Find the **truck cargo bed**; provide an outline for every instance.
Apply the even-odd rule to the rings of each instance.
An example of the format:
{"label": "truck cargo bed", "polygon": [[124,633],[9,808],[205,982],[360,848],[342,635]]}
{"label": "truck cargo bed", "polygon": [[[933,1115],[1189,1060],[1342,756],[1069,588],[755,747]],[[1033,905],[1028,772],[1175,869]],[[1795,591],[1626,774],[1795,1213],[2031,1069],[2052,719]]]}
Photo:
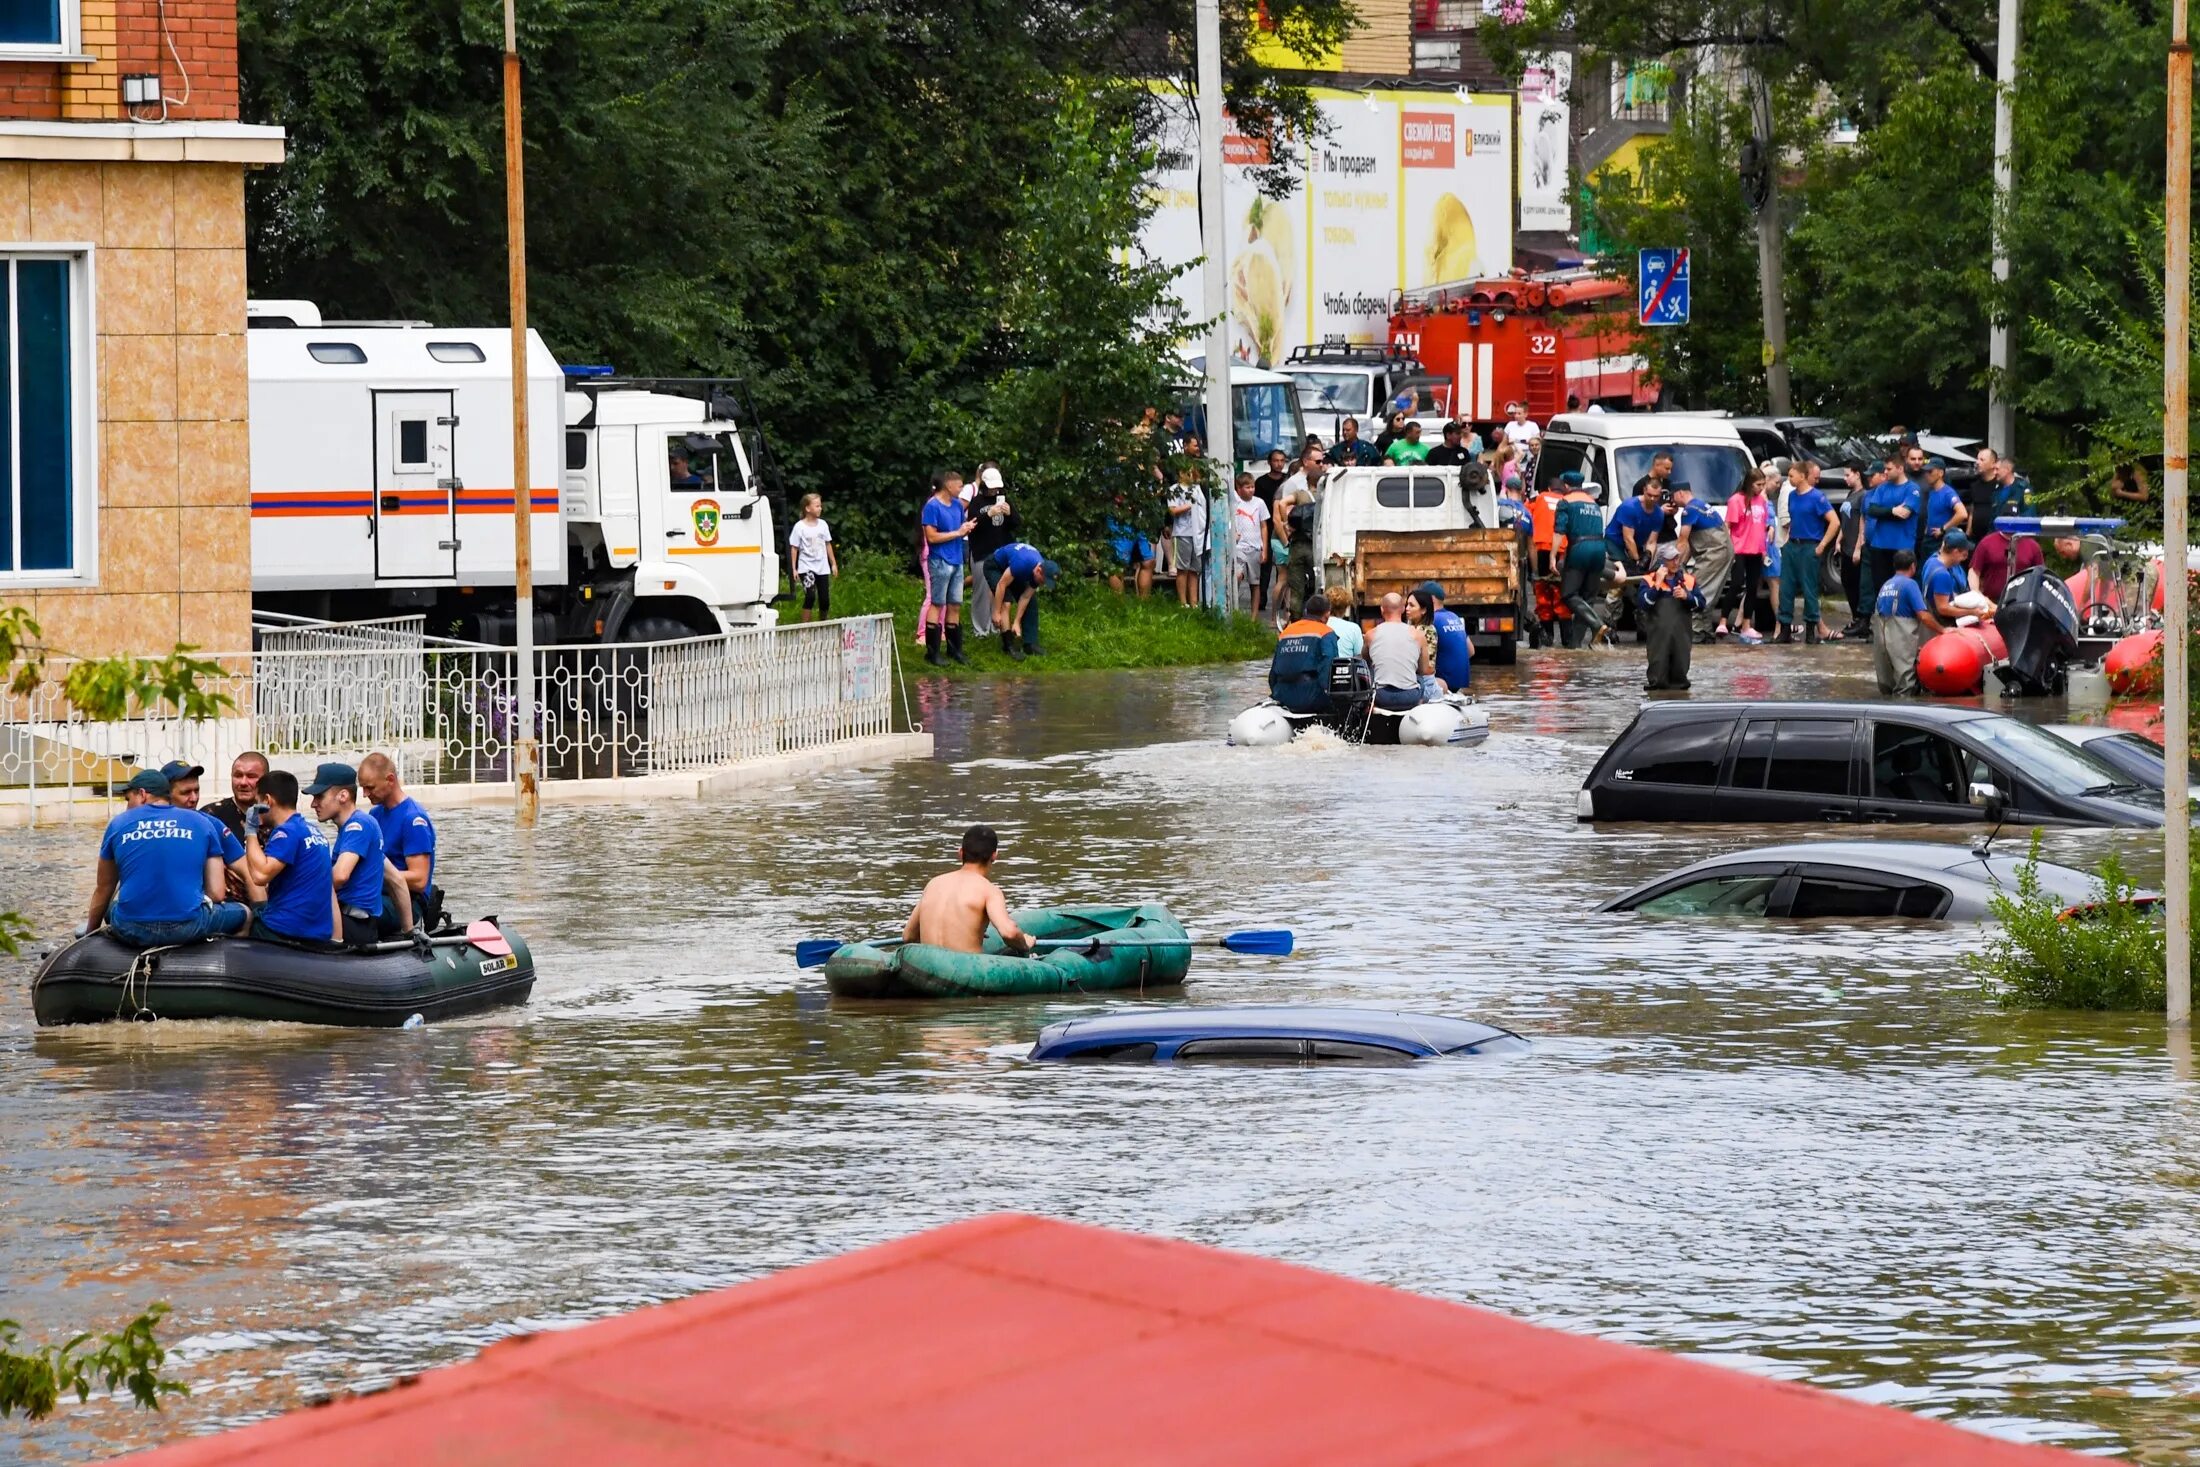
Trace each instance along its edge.
{"label": "truck cargo bed", "polygon": [[1360,605],[1370,605],[1392,591],[1402,594],[1431,579],[1443,587],[1450,607],[1509,607],[1518,603],[1518,536],[1510,529],[1454,529],[1425,531],[1362,531],[1356,536],[1352,586]]}

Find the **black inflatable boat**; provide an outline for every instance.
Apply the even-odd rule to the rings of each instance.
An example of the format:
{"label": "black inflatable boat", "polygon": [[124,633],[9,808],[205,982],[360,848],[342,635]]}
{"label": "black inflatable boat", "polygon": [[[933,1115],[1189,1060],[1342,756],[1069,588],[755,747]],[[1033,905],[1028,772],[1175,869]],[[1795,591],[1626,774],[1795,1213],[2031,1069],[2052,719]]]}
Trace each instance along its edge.
{"label": "black inflatable boat", "polygon": [[265,940],[222,938],[144,951],[121,942],[106,929],[76,940],[47,959],[32,982],[36,1022],[45,1026],[137,1019],[253,1019],[358,1027],[401,1027],[416,1013],[429,1022],[527,1001],[535,976],[527,945],[488,919],[435,936],[425,951],[407,941],[366,953],[329,951]]}

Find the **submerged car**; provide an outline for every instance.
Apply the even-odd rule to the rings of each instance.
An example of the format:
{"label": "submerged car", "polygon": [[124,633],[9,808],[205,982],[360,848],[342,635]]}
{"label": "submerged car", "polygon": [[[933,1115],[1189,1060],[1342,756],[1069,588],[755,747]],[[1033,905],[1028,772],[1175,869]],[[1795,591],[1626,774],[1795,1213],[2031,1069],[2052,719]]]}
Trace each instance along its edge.
{"label": "submerged car", "polygon": [[[1980,850],[1945,844],[1891,840],[1783,844],[1731,852],[1671,872],[1605,904],[1598,909],[1647,915],[1811,919],[1901,918],[1955,921],[1987,919],[1995,894],[2016,895],[2026,856],[2021,849]],[[2070,908],[2090,904],[2100,896],[2101,882],[2084,872],[2042,861],[2036,867],[2040,891]]]}
{"label": "submerged car", "polygon": [[1375,1010],[1307,1006],[1141,1008],[1052,1024],[1042,1031],[1029,1056],[1033,1060],[1082,1062],[1165,1063],[1328,1064],[1354,1066],[1396,1066],[1438,1056],[1487,1055],[1525,1052],[1528,1042],[1510,1031],[1476,1021]]}
{"label": "submerged car", "polygon": [[[2128,778],[2156,791],[2163,790],[2166,782],[2165,752],[2162,745],[2138,732],[2097,725],[2050,725],[2046,731],[2082,749],[2089,755],[2118,770]],[[2194,786],[2200,789],[2200,769],[2194,772]]]}
{"label": "submerged car", "polygon": [[1685,822],[1971,822],[2159,827],[2164,820],[2158,792],[2030,723],[1974,707],[1894,703],[1674,701],[1646,705],[1593,768],[1578,794],[1577,815],[1582,820]]}

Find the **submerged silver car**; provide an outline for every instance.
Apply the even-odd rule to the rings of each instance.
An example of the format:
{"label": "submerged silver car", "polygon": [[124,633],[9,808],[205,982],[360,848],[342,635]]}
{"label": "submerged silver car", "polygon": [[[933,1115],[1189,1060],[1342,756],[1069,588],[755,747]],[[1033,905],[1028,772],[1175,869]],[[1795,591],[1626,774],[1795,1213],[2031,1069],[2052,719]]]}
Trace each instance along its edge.
{"label": "submerged silver car", "polygon": [[[1784,844],[1743,850],[1701,861],[1657,879],[1603,905],[1599,910],[1639,912],[1645,915],[1848,919],[1893,917],[1926,920],[1975,921],[1991,918],[1991,898],[1998,893],[2015,894],[2026,855],[2021,843],[2006,843],[1983,853],[1958,845],[1907,841],[1852,841]],[[2075,908],[2098,899],[2101,882],[2085,872],[2043,861],[2037,866],[2041,891]]]}

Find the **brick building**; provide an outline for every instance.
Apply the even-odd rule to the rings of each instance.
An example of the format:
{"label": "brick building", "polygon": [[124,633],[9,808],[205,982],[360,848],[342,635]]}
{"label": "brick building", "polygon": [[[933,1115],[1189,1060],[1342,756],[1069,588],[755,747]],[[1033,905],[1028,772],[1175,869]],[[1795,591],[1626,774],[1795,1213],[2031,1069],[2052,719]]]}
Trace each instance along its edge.
{"label": "brick building", "polygon": [[283,160],[282,130],[239,122],[235,0],[32,0],[0,7],[0,601],[30,606],[54,649],[82,655],[166,651],[179,641],[221,651],[249,646],[250,552],[246,419],[244,170]]}

